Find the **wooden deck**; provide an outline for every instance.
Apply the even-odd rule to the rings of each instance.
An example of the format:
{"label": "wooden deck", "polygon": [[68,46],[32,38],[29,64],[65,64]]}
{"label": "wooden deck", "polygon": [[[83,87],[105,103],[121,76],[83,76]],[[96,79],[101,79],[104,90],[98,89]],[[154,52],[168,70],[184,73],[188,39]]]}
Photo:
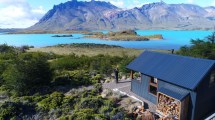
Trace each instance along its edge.
{"label": "wooden deck", "polygon": [[103,83],[103,88],[111,89],[115,91],[119,91],[120,93],[125,94],[130,97],[134,99],[142,102],[145,108],[145,109],[149,109],[152,112],[156,112],[156,105],[145,99],[137,95],[131,91],[131,80],[121,80],[117,83],[113,82],[107,83]]}

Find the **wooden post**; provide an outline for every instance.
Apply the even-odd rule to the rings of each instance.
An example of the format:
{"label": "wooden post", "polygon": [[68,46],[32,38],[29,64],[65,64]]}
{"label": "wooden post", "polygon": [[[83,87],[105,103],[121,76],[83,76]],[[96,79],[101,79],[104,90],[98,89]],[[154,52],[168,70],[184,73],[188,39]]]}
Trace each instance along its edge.
{"label": "wooden post", "polygon": [[132,69],[130,75],[131,80],[135,79],[134,78]]}

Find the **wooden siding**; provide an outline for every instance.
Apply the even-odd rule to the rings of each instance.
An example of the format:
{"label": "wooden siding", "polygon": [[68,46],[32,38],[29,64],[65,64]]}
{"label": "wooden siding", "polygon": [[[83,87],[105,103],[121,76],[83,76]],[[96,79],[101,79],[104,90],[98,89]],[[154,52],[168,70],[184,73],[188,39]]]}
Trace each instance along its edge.
{"label": "wooden siding", "polygon": [[[150,92],[149,94],[148,88],[149,90],[150,77],[143,74],[142,73],[141,79],[142,77],[141,81],[137,80],[132,80],[131,83],[131,91],[138,95],[139,96],[147,100],[153,102],[151,103],[157,104],[157,97],[153,95]],[[188,119],[186,120],[195,120],[194,117],[195,117],[195,113],[194,109],[195,111],[196,99],[196,92],[188,90],[184,88],[182,88],[178,86],[158,80],[158,89],[164,87],[164,88],[173,87],[187,91],[190,93],[189,107],[188,114]]]}
{"label": "wooden siding", "polygon": [[131,83],[131,91],[140,96],[141,97],[142,97],[147,100],[153,102],[151,103],[157,104],[157,97],[153,95],[150,93],[149,94],[149,89],[150,77],[142,74],[141,79],[141,81],[137,80],[132,80]]}
{"label": "wooden siding", "polygon": [[211,72],[210,72],[200,84],[198,88],[197,89],[197,94],[198,92],[197,97],[196,106],[195,119],[198,120],[204,119],[206,117],[212,113],[215,112],[215,101],[214,103],[215,99],[215,86],[209,87],[209,84]]}
{"label": "wooden siding", "polygon": [[189,98],[191,97],[187,96],[183,101],[182,103],[181,101],[181,110],[180,119],[183,120],[187,120],[188,119],[188,115],[189,103]]}

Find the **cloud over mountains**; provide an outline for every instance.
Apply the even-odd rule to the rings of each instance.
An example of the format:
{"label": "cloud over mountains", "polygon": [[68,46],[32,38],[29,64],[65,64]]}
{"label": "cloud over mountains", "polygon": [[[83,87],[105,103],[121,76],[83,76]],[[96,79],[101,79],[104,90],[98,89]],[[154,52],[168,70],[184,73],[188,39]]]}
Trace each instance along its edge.
{"label": "cloud over mountains", "polygon": [[0,28],[15,28],[13,27],[20,28],[25,28],[31,26],[31,25],[36,23],[46,12],[43,8],[44,7],[40,6],[37,8],[32,8],[29,3],[25,0],[0,0],[1,7],[0,8]]}

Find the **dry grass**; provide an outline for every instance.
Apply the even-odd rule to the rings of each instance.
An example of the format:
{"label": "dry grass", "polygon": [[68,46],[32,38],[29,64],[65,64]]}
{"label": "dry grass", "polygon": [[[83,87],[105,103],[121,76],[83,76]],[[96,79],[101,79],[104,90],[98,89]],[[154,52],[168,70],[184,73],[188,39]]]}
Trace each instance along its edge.
{"label": "dry grass", "polygon": [[132,56],[138,56],[141,52],[142,54],[143,50],[131,49],[115,47],[117,48],[101,48],[97,47],[93,48],[85,48],[79,47],[67,46],[63,47],[55,46],[51,46],[53,47],[36,48],[32,48],[27,52],[44,52],[51,53],[51,52],[56,54],[63,55],[75,54],[78,55],[95,56],[101,54],[115,56],[121,56],[125,55]]}
{"label": "dry grass", "polygon": [[[80,44],[62,45],[52,46],[48,47],[38,48],[29,48],[31,49],[27,51],[30,52],[39,52],[54,53],[60,55],[64,55],[75,54],[80,56],[83,55],[90,56],[94,56],[102,54],[102,55],[119,56],[125,56],[123,55],[132,56],[137,56],[141,54],[144,50],[143,48],[142,50],[138,49],[124,48],[117,46],[102,45],[96,44],[89,44],[85,43],[87,44]],[[153,51],[169,53],[171,51],[163,50],[151,50]]]}

